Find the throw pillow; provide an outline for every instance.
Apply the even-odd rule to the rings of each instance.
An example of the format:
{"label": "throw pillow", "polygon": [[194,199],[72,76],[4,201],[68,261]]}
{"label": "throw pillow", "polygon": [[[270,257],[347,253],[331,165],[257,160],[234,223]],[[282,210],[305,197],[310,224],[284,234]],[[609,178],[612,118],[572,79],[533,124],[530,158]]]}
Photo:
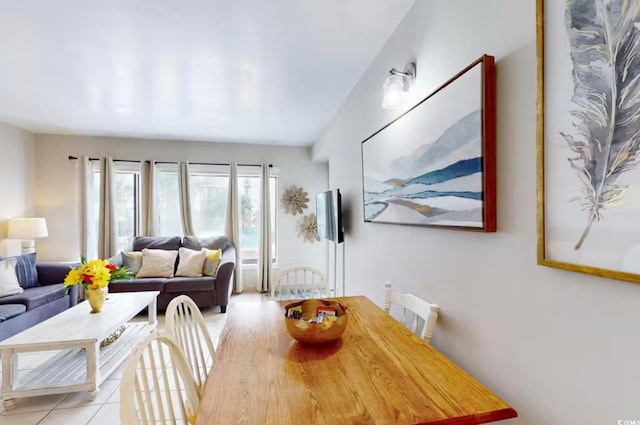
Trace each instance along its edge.
{"label": "throw pillow", "polygon": [[17,257],[13,257],[0,261],[0,297],[22,293],[24,290],[20,285],[16,273]]}
{"label": "throw pillow", "polygon": [[205,251],[203,250],[197,251],[182,247],[178,250],[179,254],[178,266],[176,276],[189,277],[201,277],[205,260]]}
{"label": "throw pillow", "polygon": [[151,277],[173,277],[176,259],[179,251],[150,249],[146,248],[142,250],[142,264],[140,269],[136,275],[136,278]]}
{"label": "throw pillow", "polygon": [[123,267],[125,267],[131,274],[135,276],[139,271],[142,265],[142,252],[136,251],[127,252],[121,251],[122,263]]}
{"label": "throw pillow", "polygon": [[221,250],[219,249],[215,250],[211,250],[203,247],[205,254],[205,259],[203,269],[203,275],[208,276],[216,276],[218,268],[220,264],[221,260]]}
{"label": "throw pillow", "polygon": [[[25,289],[37,286],[38,280],[38,276],[36,266],[36,253],[32,253],[8,258],[15,258],[16,260],[15,272],[21,287]],[[6,258],[0,256],[0,260],[5,260]]]}

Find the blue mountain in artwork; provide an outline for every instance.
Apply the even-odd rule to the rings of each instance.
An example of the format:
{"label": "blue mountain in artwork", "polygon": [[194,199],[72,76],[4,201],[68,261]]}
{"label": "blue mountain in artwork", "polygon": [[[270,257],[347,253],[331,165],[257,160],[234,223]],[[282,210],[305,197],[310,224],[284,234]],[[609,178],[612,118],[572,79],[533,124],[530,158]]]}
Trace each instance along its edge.
{"label": "blue mountain in artwork", "polygon": [[480,139],[481,119],[481,110],[476,110],[463,117],[444,131],[435,142],[421,146],[409,155],[391,161],[389,169],[398,171],[397,178],[407,179],[413,177],[422,175],[430,171],[434,171],[464,159],[472,157],[474,152],[479,153],[478,144]]}
{"label": "blue mountain in artwork", "polygon": [[418,183],[428,185],[445,182],[451,180],[481,172],[482,170],[482,158],[478,157],[459,161],[445,168],[439,170],[428,172],[422,175],[412,179],[405,183],[405,185]]}
{"label": "blue mountain in artwork", "polygon": [[477,200],[482,200],[482,192],[447,192],[427,191],[418,193],[405,195],[402,197],[409,199],[425,199],[439,197],[446,197],[450,196],[463,198]]}
{"label": "blue mountain in artwork", "polygon": [[481,140],[482,126],[480,109],[466,115],[446,129],[435,142],[421,146],[411,154],[391,161],[387,172],[388,178],[383,181],[373,179],[365,175],[364,187],[365,191],[365,219],[373,221],[434,224],[448,224],[459,223],[463,226],[482,226],[482,176],[483,166]]}

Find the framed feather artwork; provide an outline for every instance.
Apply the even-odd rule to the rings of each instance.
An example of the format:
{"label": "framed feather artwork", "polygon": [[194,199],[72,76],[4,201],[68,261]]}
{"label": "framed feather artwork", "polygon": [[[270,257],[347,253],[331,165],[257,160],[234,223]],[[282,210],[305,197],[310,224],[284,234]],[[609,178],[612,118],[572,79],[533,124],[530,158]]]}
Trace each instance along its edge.
{"label": "framed feather artwork", "polygon": [[538,68],[538,263],[547,266],[640,283],[640,0],[537,0]]}
{"label": "framed feather artwork", "polygon": [[364,218],[366,222],[424,226],[483,232],[496,232],[495,113],[495,68],[493,56],[484,55],[469,65],[409,110],[362,142]]}

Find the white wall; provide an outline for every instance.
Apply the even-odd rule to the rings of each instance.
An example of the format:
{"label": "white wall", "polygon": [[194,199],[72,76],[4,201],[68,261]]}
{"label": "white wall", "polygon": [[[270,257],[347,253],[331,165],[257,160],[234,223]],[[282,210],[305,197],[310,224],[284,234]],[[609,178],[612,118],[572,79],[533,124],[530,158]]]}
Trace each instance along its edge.
{"label": "white wall", "polygon": [[[533,425],[616,425],[620,419],[640,419],[640,369],[638,365],[640,309],[640,286],[636,285],[536,266],[536,101],[535,0],[418,0],[314,145],[314,158],[330,160],[329,186],[340,188],[349,208],[345,250],[347,294],[363,294],[382,304],[384,280],[391,280],[398,290],[413,292],[438,303],[443,311],[432,344],[513,406],[521,417],[507,423]],[[363,223],[360,142],[398,114],[381,109],[381,85],[389,69],[403,67],[409,60],[417,60],[418,78],[413,93],[414,101],[424,96],[484,53],[497,56],[498,234],[485,234],[368,223]]]}
{"label": "white wall", "polygon": [[[38,134],[36,138],[36,197],[38,214],[47,218],[50,236],[39,243],[38,248],[39,257],[49,260],[77,260],[80,254],[78,179],[78,161],[68,161],[68,155],[100,157],[111,156],[117,159],[206,162],[225,163],[233,161],[241,163],[257,164],[268,162],[279,168],[278,189],[279,195],[291,184],[301,186],[309,192],[311,200],[306,215],[315,211],[315,194],[327,189],[327,165],[311,163],[309,147],[279,147],[259,145],[169,141]],[[305,265],[325,271],[327,262],[326,242],[311,244],[305,243],[297,235],[296,224],[300,217],[288,215],[281,208],[278,216],[279,236],[278,254],[279,264],[275,274],[287,267]],[[256,272],[249,270],[245,272],[245,289],[255,288]]]}
{"label": "white wall", "polygon": [[6,240],[6,224],[8,219],[20,217],[32,216],[34,212],[34,202],[33,198],[34,186],[34,153],[35,139],[32,133],[4,123],[0,123],[0,256],[20,254],[20,241]]}

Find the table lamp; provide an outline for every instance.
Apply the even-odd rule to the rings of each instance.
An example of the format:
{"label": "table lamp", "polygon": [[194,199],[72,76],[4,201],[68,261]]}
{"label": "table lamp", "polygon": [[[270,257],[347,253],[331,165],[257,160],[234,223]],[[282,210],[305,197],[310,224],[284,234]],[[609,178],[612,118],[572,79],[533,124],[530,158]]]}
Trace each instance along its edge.
{"label": "table lamp", "polygon": [[34,239],[48,236],[48,232],[45,218],[20,218],[8,220],[8,239],[22,239],[22,254],[27,254],[35,252],[35,246]]}

